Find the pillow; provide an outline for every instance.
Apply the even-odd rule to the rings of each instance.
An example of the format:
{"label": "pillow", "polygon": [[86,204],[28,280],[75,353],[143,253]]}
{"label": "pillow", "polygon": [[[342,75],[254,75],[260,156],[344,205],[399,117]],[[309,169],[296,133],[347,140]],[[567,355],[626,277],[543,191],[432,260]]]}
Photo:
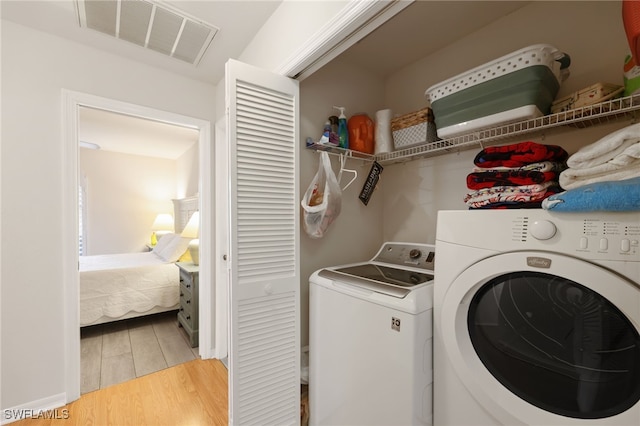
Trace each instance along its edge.
{"label": "pillow", "polygon": [[153,248],[152,251],[158,255],[162,252],[162,250],[168,246],[177,236],[177,234],[172,233],[168,233],[159,238],[156,244]]}
{"label": "pillow", "polygon": [[184,253],[187,249],[188,245],[191,240],[190,238],[185,238],[177,235],[164,249],[157,254],[163,259],[168,262],[176,262]]}

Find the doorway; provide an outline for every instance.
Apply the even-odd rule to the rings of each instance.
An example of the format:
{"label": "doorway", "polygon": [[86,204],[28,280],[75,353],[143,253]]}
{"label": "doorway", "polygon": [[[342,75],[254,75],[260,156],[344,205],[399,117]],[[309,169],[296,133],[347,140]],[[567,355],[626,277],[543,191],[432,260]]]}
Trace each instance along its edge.
{"label": "doorway", "polygon": [[213,344],[213,312],[212,247],[212,227],[213,217],[211,181],[211,127],[208,121],[77,92],[64,91],[65,113],[64,130],[66,170],[65,174],[64,215],[64,233],[67,237],[63,243],[65,284],[65,298],[67,305],[65,312],[65,328],[67,332],[65,337],[66,353],[66,385],[68,400],[80,398],[80,346],[78,248],[78,189],[79,179],[78,172],[79,140],[78,133],[80,108],[85,107],[196,129],[199,133],[198,143],[199,159],[199,207],[201,214],[200,253],[200,276],[199,297],[200,301],[199,320],[200,325],[199,342],[199,354],[202,359],[219,357]]}
{"label": "doorway", "polygon": [[[151,236],[155,236],[152,224],[159,215],[174,220],[161,223],[169,232],[180,234],[191,209],[198,209],[199,189],[198,148],[199,130],[82,106],[79,111],[79,207],[80,259],[81,271],[94,262],[120,259],[127,265],[126,259],[141,259],[164,262],[155,252]],[[136,312],[146,308],[146,301],[125,297],[139,284],[127,281],[124,286],[116,285],[122,277],[131,277],[123,272],[114,283],[108,275],[86,283],[81,272],[81,295],[89,291],[86,285],[95,282],[98,288],[112,288],[113,292],[106,293],[87,304],[81,298],[81,394],[104,388],[199,358],[198,346],[180,325],[175,305],[166,307],[161,288],[140,290],[159,307],[150,312]],[[132,318],[122,319],[111,317],[94,319],[116,301],[126,304]],[[171,264],[175,288],[174,298],[178,297],[178,268]],[[183,254],[183,261],[191,264],[190,256]],[[182,207],[187,202],[188,210]]]}

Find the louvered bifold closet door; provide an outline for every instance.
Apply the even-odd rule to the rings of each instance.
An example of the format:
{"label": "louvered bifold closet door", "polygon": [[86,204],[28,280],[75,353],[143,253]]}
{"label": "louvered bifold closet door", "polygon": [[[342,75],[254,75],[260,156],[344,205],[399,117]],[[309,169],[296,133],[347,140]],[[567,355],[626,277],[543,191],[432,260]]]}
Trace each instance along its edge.
{"label": "louvered bifold closet door", "polygon": [[230,340],[230,422],[237,425],[274,425],[299,424],[300,417],[299,249],[299,194],[297,181],[298,131],[298,82],[233,60],[227,66],[228,136],[230,167],[230,309],[231,313]]}

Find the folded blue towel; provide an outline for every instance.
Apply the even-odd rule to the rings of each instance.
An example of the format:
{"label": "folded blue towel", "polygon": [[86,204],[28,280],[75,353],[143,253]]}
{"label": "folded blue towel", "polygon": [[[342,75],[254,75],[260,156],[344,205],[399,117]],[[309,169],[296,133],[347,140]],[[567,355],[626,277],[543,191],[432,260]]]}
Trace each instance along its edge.
{"label": "folded blue towel", "polygon": [[572,189],[556,194],[551,195],[542,202],[542,208],[559,212],[581,212],[604,211],[640,211],[640,177],[618,181],[611,181],[599,182],[585,185],[578,188]]}

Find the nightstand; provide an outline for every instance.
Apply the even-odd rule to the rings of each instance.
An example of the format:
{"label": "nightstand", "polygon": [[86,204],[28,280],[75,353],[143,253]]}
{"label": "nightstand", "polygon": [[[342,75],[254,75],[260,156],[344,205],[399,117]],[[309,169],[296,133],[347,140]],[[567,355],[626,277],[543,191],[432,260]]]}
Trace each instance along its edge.
{"label": "nightstand", "polygon": [[189,337],[190,343],[192,347],[196,347],[199,341],[198,336],[198,294],[199,266],[189,262],[179,262],[175,264],[179,267],[180,281],[180,308],[177,316],[179,323],[184,329]]}

